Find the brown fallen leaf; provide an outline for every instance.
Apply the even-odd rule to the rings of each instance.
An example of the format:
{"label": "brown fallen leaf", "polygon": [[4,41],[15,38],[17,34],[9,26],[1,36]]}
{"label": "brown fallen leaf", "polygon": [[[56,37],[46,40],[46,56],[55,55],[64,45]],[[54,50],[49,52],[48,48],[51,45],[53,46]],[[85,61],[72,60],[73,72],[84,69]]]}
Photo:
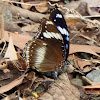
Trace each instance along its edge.
{"label": "brown fallen leaf", "polygon": [[100,83],[96,84],[98,85],[94,84],[96,85],[83,86],[82,87],[86,93],[87,94],[100,94]]}
{"label": "brown fallen leaf", "polygon": [[80,94],[77,88],[72,85],[71,84],[68,78],[68,77],[67,73],[62,73],[64,74],[61,74],[57,80],[54,80],[56,81],[52,84],[51,85],[47,92],[42,95],[39,99],[44,100],[79,100],[80,98]]}
{"label": "brown fallen leaf", "polygon": [[15,34],[7,31],[5,31],[4,37],[6,41],[9,41],[9,34],[8,36],[9,32],[11,37],[12,37],[13,43],[15,45],[21,49],[23,49],[24,48],[26,43],[30,40],[32,39],[32,37],[28,35],[19,34]]}
{"label": "brown fallen leaf", "polygon": [[100,94],[100,82],[93,82],[84,76],[82,76],[82,79],[86,81],[86,82],[90,84],[91,85],[86,86],[82,86],[82,87],[86,93],[87,94]]}
{"label": "brown fallen leaf", "polygon": [[95,55],[96,56],[100,57],[100,55],[96,54],[99,53],[100,53],[100,47],[94,46],[84,45],[70,44],[70,54],[72,54],[78,52],[83,52]]}
{"label": "brown fallen leaf", "polygon": [[25,60],[23,58],[18,52],[17,54],[18,60],[13,60],[12,62],[15,68],[18,68],[19,71],[25,71],[27,69],[27,65]]}
{"label": "brown fallen leaf", "polygon": [[18,85],[18,92],[19,90],[22,95],[23,93],[23,97],[25,95],[25,91],[30,88],[31,88],[31,87],[34,82],[36,78],[35,76],[35,72],[29,72],[31,73],[27,73],[26,76],[23,81],[22,84],[21,83],[19,87]]}
{"label": "brown fallen leaf", "polygon": [[34,12],[24,9],[21,8],[13,5],[9,5],[9,9],[12,14],[15,15],[19,14],[21,16],[27,19],[28,18],[33,21],[36,22],[40,22],[40,21],[43,17],[48,18],[49,17],[48,14],[42,14]]}
{"label": "brown fallen leaf", "polygon": [[87,65],[91,65],[91,63],[89,61],[79,60],[77,62],[81,69],[82,69]]}
{"label": "brown fallen leaf", "polygon": [[13,43],[11,36],[10,36],[9,40],[9,44],[6,52],[4,58],[9,58],[11,60],[18,60],[17,56]]}
{"label": "brown fallen leaf", "polygon": [[21,84],[25,76],[25,74],[24,74],[18,78],[10,83],[1,87],[0,88],[0,93],[3,93],[8,91],[18,85]]}
{"label": "brown fallen leaf", "polygon": [[[25,10],[30,10],[32,6],[33,5],[29,5],[21,4],[22,8],[27,9]],[[27,2],[29,1],[26,2],[25,0],[21,0],[21,3],[32,4],[32,2]]]}
{"label": "brown fallen leaf", "polygon": [[[91,65],[91,62],[89,61],[82,60],[82,59],[74,55],[69,55],[68,59],[69,61],[72,60],[74,61],[75,67],[79,69],[84,70],[84,67],[88,65]],[[91,68],[90,67],[90,69],[91,69]]]}
{"label": "brown fallen leaf", "polygon": [[28,25],[21,28],[21,29],[23,32],[27,31],[31,31],[34,32],[32,31],[37,32],[38,28],[40,24],[37,23],[33,25]]}
{"label": "brown fallen leaf", "polygon": [[88,10],[88,4],[85,2],[80,2],[79,6],[74,10],[78,11],[82,16],[88,16],[89,15]]}
{"label": "brown fallen leaf", "polygon": [[48,3],[47,1],[42,1],[42,3],[38,4],[40,5],[35,6],[36,10],[40,13],[45,13],[48,9],[49,8]]}
{"label": "brown fallen leaf", "polygon": [[96,6],[92,6],[88,7],[89,11],[89,13],[91,16],[92,17],[100,17],[100,14],[99,9],[100,11],[99,5],[94,5]]}

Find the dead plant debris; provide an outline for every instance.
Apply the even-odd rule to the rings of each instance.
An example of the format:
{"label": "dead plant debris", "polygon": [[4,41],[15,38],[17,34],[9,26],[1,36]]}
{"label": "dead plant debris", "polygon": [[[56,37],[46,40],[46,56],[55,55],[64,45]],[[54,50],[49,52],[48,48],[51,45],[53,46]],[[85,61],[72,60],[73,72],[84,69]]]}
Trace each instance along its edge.
{"label": "dead plant debris", "polygon": [[[99,72],[96,70],[100,70],[100,5],[98,5],[99,0],[94,0],[92,3],[91,0],[77,0],[79,1],[73,0],[37,0],[39,1],[33,0],[13,0],[15,1],[9,0],[4,0],[0,1],[0,6],[1,18],[2,16],[0,23],[0,59],[0,100],[14,100],[18,99],[23,100],[59,100],[95,100],[91,98],[96,98],[100,97],[100,80],[96,81],[92,79],[97,74],[99,78],[99,73]],[[59,7],[63,14],[65,18],[68,27],[70,40],[70,50],[68,60],[68,64],[64,66],[68,68],[64,68],[63,73],[59,72],[61,75],[55,80],[48,77],[50,73],[46,73],[46,77],[44,73],[40,73],[36,71],[33,69],[27,67],[27,64],[25,60],[22,56],[22,51],[24,48],[27,42],[31,40],[36,34],[39,29],[40,22],[42,19],[44,17],[48,19],[50,14],[50,12],[55,6],[55,4]],[[92,72],[93,74],[93,77],[89,79],[87,75]],[[98,73],[93,73],[93,72],[97,71]],[[89,95],[92,94],[91,96]]]}

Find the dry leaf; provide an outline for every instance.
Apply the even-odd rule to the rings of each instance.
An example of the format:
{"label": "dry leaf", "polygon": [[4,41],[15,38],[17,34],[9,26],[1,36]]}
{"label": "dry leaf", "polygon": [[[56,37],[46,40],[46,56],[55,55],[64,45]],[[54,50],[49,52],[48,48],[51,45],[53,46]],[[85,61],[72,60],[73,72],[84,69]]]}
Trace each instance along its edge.
{"label": "dry leaf", "polygon": [[42,1],[42,3],[38,4],[40,5],[35,6],[36,10],[41,13],[45,13],[48,9],[48,2],[46,1]]}
{"label": "dry leaf", "polygon": [[[22,8],[27,9],[25,10],[30,10],[32,6],[33,5],[29,5],[21,4]],[[25,2],[25,0],[21,0],[22,3],[31,4],[33,3],[31,2]]]}
{"label": "dry leaf", "polygon": [[[11,38],[12,37],[14,45],[15,45],[21,49],[23,49],[24,48],[26,43],[30,40],[32,39],[32,37],[28,35],[17,34],[11,33],[10,34]],[[4,37],[6,41],[9,41],[9,37],[8,33],[10,32],[5,31]]]}
{"label": "dry leaf", "polygon": [[86,65],[91,65],[91,62],[89,61],[82,60],[82,59],[74,55],[73,57],[73,55],[69,55],[68,60],[74,60],[75,63],[76,61],[75,68],[76,66],[79,70],[81,67],[82,71]]}
{"label": "dry leaf", "polygon": [[89,61],[79,60],[77,62],[81,69],[82,69],[87,65],[91,65],[91,63]]}
{"label": "dry leaf", "polygon": [[84,86],[83,87],[84,91],[88,94],[100,94],[100,83],[96,85]]}
{"label": "dry leaf", "polygon": [[15,49],[13,43],[11,36],[10,36],[9,40],[9,44],[6,52],[4,58],[9,58],[11,60],[18,60]]}
{"label": "dry leaf", "polygon": [[66,17],[69,15],[65,15],[65,20],[68,26],[74,25],[75,27],[77,23],[84,24],[84,22],[81,22],[83,21],[78,18],[74,18]]}
{"label": "dry leaf", "polygon": [[100,57],[100,55],[96,54],[99,53],[100,53],[100,47],[95,46],[83,45],[70,44],[70,54],[72,54],[78,52],[83,52],[95,55],[96,56]]}
{"label": "dry leaf", "polygon": [[27,65],[25,60],[23,58],[18,52],[17,54],[18,60],[13,60],[12,62],[15,68],[17,68],[21,71],[25,71],[27,69]]}
{"label": "dry leaf", "polygon": [[23,32],[27,31],[31,31],[34,32],[32,31],[37,32],[38,28],[40,24],[37,23],[33,25],[28,25],[21,28],[21,29]]}
{"label": "dry leaf", "polygon": [[57,80],[55,80],[54,84],[51,84],[51,86],[46,93],[45,93],[38,99],[47,100],[79,100],[80,98],[80,94],[77,88],[70,84],[70,81],[69,81],[67,73],[62,73],[64,74],[61,74]]}
{"label": "dry leaf", "polygon": [[0,88],[0,93],[2,93],[6,92],[10,90],[16,86],[22,83],[23,80],[25,76],[25,74],[24,74],[17,79],[8,84],[1,87]]}
{"label": "dry leaf", "polygon": [[100,9],[98,4],[98,6],[96,5],[94,6],[88,7],[89,11],[89,14],[94,17],[100,17],[100,11],[99,13]]}

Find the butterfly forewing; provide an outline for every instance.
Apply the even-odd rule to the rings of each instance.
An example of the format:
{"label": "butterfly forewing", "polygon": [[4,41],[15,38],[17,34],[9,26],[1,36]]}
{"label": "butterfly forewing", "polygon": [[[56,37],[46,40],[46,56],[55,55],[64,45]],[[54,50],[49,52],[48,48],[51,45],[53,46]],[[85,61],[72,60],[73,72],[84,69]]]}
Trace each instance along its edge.
{"label": "butterfly forewing", "polygon": [[55,25],[61,34],[63,38],[64,42],[65,51],[64,58],[66,62],[69,52],[69,35],[67,25],[63,15],[62,15],[61,11],[56,8],[54,9],[53,10],[50,15],[50,19],[55,23]]}

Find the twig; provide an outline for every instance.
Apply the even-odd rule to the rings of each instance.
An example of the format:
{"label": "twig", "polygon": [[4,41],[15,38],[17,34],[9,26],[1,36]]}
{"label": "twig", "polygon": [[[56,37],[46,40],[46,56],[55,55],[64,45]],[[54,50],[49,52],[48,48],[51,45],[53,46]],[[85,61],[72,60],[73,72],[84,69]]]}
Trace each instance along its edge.
{"label": "twig", "polygon": [[8,3],[7,2],[3,2],[3,4],[1,14],[1,36],[0,34],[1,41],[4,41],[4,20],[5,10],[7,6]]}
{"label": "twig", "polygon": [[27,19],[28,18],[33,21],[36,22],[40,22],[40,21],[43,17],[48,18],[49,16],[49,14],[42,14],[34,12],[24,9],[22,9],[22,8],[11,5],[9,5],[9,9],[12,14],[17,16],[18,14],[22,17],[23,17]]}
{"label": "twig", "polygon": [[46,2],[45,2],[37,4],[32,4],[19,2],[8,0],[3,0],[1,1],[6,1],[7,2],[20,4],[32,6],[42,5],[48,3]]}
{"label": "twig", "polygon": [[92,41],[98,45],[99,47],[100,45],[97,41],[96,41],[84,35],[80,34],[80,36],[88,40]]}
{"label": "twig", "polygon": [[2,54],[6,46],[6,41],[4,41],[4,45],[1,52],[0,51],[0,56]]}
{"label": "twig", "polygon": [[97,17],[100,17],[100,15],[93,15],[91,16],[85,16],[83,17],[88,18],[95,17],[93,18]]}
{"label": "twig", "polygon": [[82,76],[82,79],[86,81],[87,83],[92,84],[93,82],[84,76]]}
{"label": "twig", "polygon": [[80,34],[78,33],[74,35],[70,40],[71,41],[77,36]]}
{"label": "twig", "polygon": [[6,42],[4,38],[4,20],[5,10],[7,6],[8,3],[7,2],[3,2],[3,4],[1,14],[1,32],[0,36],[1,40],[0,41],[0,45],[3,41],[4,43],[4,45],[2,51],[0,52],[0,56],[1,55],[5,48],[6,44]]}

